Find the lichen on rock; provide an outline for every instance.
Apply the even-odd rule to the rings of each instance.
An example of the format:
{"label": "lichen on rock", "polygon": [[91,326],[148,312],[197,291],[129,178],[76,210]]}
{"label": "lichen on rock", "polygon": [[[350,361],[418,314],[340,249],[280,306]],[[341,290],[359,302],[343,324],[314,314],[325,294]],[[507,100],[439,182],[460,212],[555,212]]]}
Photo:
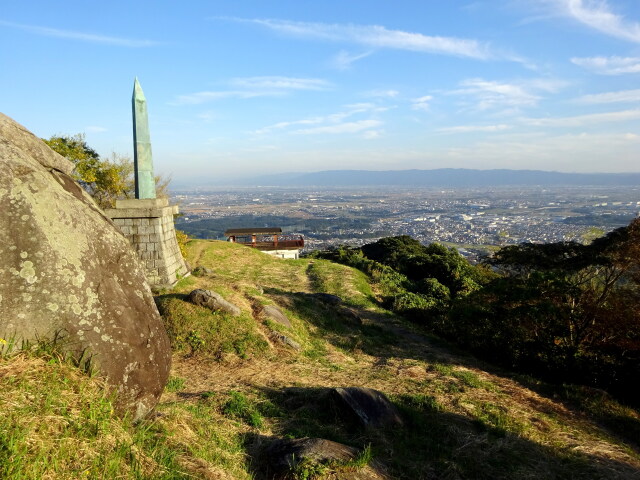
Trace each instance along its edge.
{"label": "lichen on rock", "polygon": [[78,356],[90,356],[92,364],[118,392],[121,407],[139,417],[155,406],[168,377],[171,356],[169,342],[142,269],[128,242],[79,185],[69,177],[72,167],[68,161],[51,150],[39,139],[8,117],[0,113],[0,199],[4,207],[0,211],[0,272],[5,272],[0,279],[0,337],[13,339],[12,346],[56,337],[64,349]]}

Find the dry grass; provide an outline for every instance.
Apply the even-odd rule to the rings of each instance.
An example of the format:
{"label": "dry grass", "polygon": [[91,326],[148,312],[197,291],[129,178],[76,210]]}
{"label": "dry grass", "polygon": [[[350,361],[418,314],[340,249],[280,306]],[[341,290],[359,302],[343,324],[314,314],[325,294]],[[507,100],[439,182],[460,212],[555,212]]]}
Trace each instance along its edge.
{"label": "dry grass", "polygon": [[[453,350],[377,307],[370,286],[359,272],[323,261],[280,260],[242,246],[221,242],[195,241],[188,245],[189,263],[213,269],[210,276],[185,278],[175,290],[159,297],[176,341],[181,334],[186,346],[175,345],[171,382],[161,400],[156,420],[136,426],[115,417],[102,384],[52,357],[34,358],[23,354],[0,362],[0,479],[96,478],[166,479],[183,478],[267,480],[260,451],[273,438],[313,436],[338,441],[360,449],[370,445],[374,460],[385,465],[388,478],[492,479],[497,478],[640,479],[640,441],[619,425],[640,428],[639,412],[616,404],[605,393],[582,389],[550,387],[532,379],[516,378]],[[342,415],[331,399],[329,388],[342,386],[372,387],[383,392],[398,406],[407,424],[400,430],[364,430]],[[196,287],[217,291],[244,310],[240,318],[211,313],[187,303],[183,295]],[[278,304],[292,323],[291,329],[261,320],[257,313],[263,304]],[[297,293],[317,291],[340,295],[358,319],[345,311]],[[272,328],[292,338],[302,346],[299,352],[268,340]],[[205,342],[206,348],[190,349],[186,338],[190,332]],[[602,423],[609,416],[618,422]]]}
{"label": "dry grass", "polygon": [[[257,304],[277,303],[292,321],[293,329],[281,329],[303,344],[303,351],[297,355],[276,344],[265,354],[245,359],[229,356],[215,362],[196,357],[176,356],[172,374],[185,379],[184,391],[166,396],[165,403],[175,405],[186,401],[201,405],[213,397],[224,398],[231,390],[241,392],[262,411],[263,419],[259,428],[240,422],[225,424],[225,434],[241,440],[243,456],[235,456],[238,479],[250,475],[263,479],[260,466],[250,459],[264,438],[301,435],[321,436],[361,448],[371,442],[376,459],[388,465],[390,475],[400,478],[640,478],[640,457],[638,449],[598,423],[596,419],[565,402],[532,390],[505,374],[497,373],[471,358],[456,354],[380,310],[371,301],[371,289],[358,284],[359,273],[342,266],[308,261],[281,261],[245,247],[218,242],[194,242],[189,246],[193,265],[201,264],[214,270],[214,275],[190,280],[177,288],[181,293],[197,287],[220,291],[249,313]],[[360,386],[378,389],[392,398],[410,421],[406,432],[368,432],[357,429],[337,415],[326,394],[328,387]],[[332,310],[295,295],[300,291],[322,291],[339,295],[358,310],[363,325],[351,323]],[[274,326],[255,320],[255,329],[265,334]],[[629,419],[638,421],[638,413],[624,408]],[[216,466],[230,464],[231,458]]]}
{"label": "dry grass", "polygon": [[114,416],[113,407],[102,382],[86,377],[79,369],[53,358],[36,358],[23,354],[0,360],[0,410],[2,414],[0,421],[0,477],[15,479],[57,479],[104,478],[109,475],[113,478],[153,478],[162,470],[161,466],[137,445],[136,435],[131,423]]}

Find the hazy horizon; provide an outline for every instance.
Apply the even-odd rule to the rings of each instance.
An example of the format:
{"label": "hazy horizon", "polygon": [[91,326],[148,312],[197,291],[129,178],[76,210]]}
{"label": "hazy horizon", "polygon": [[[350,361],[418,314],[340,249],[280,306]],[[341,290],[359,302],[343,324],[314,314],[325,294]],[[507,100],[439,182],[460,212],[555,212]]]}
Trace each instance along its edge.
{"label": "hazy horizon", "polygon": [[9,2],[0,14],[0,41],[12,47],[3,50],[0,110],[39,136],[85,132],[87,143],[102,155],[132,155],[131,99],[134,77],[138,77],[147,98],[155,169],[181,183],[195,177],[229,182],[260,175],[342,169],[391,170],[451,168],[536,170],[581,173],[640,172],[640,4],[635,0],[487,0],[452,2],[357,0],[349,2],[192,2],[182,5],[143,1],[131,3],[118,0],[100,5],[71,0],[64,7],[52,2]]}

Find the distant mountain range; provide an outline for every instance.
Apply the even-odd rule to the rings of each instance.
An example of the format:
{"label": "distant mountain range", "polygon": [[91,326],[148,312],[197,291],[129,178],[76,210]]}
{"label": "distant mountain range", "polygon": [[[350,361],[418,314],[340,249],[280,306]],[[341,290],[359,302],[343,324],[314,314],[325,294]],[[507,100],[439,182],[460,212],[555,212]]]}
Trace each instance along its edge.
{"label": "distant mountain range", "polygon": [[398,170],[380,171],[358,170],[333,170],[310,173],[291,173],[258,177],[242,182],[245,185],[276,186],[409,186],[456,187],[509,186],[559,186],[563,185],[588,186],[640,186],[640,173],[566,173],[546,171],[498,169],[489,170],[459,169],[446,168],[429,170]]}

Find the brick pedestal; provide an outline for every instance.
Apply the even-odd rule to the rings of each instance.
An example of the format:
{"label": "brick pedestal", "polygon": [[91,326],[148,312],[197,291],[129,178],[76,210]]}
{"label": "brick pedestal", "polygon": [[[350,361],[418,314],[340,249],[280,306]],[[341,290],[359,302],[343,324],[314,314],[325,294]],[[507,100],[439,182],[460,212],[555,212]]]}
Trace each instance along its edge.
{"label": "brick pedestal", "polygon": [[168,206],[168,199],[164,198],[157,199],[141,199],[117,200],[115,209],[106,209],[106,213],[120,229],[129,240],[145,268],[147,279],[151,286],[157,288],[164,288],[174,286],[180,277],[188,273],[186,265],[178,246],[174,226],[173,215],[178,213],[178,206]]}

